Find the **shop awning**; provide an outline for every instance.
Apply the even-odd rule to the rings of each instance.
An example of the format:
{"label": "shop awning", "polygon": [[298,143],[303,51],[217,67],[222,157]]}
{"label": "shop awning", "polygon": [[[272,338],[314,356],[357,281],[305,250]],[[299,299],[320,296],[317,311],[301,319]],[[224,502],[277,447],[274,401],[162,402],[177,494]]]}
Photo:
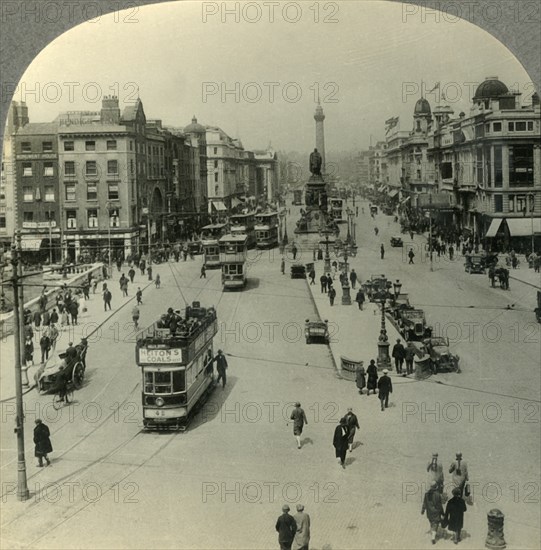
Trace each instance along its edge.
{"label": "shop awning", "polygon": [[541,218],[530,218],[526,217],[524,218],[507,218],[506,221],[509,229],[510,237],[516,237],[531,236],[533,228],[533,234],[541,233]]}
{"label": "shop awning", "polygon": [[388,195],[390,198],[394,198],[398,193],[400,191],[396,190],[391,190],[388,194]]}
{"label": "shop awning", "polygon": [[39,251],[42,243],[42,239],[37,239],[31,236],[27,235],[22,235],[21,246],[22,250],[29,251]]}
{"label": "shop awning", "polygon": [[502,218],[496,218],[492,219],[491,224],[485,235],[486,238],[493,238],[495,237],[502,222]]}
{"label": "shop awning", "polygon": [[227,209],[225,205],[222,201],[214,201],[213,200],[212,205],[217,211],[226,211]]}

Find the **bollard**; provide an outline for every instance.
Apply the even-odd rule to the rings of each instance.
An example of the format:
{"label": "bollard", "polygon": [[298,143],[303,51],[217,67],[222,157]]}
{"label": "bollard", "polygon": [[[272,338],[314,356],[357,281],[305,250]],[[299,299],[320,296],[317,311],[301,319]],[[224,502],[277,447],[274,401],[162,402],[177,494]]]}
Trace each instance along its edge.
{"label": "bollard", "polygon": [[22,386],[24,387],[28,387],[29,385],[28,372],[27,372],[29,367],[25,365],[21,367],[21,376]]}
{"label": "bollard", "polygon": [[494,550],[501,550],[506,548],[506,543],[504,537],[503,527],[504,523],[504,515],[499,509],[492,509],[487,513],[488,527],[488,533],[486,538],[485,547]]}

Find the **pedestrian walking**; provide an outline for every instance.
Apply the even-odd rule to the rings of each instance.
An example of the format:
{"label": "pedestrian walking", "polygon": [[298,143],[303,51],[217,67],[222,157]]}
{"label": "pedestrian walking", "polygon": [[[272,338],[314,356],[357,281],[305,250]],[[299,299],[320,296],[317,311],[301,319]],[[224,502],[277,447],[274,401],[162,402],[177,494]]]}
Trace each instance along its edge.
{"label": "pedestrian walking", "polygon": [[376,236],[378,235],[379,231],[380,230],[376,227],[374,227],[374,232]]}
{"label": "pedestrian walking", "polygon": [[160,289],[161,287],[161,279],[159,274],[157,274],[155,280],[155,287],[156,289]]}
{"label": "pedestrian walking", "polygon": [[396,339],[396,343],[393,347],[392,352],[392,356],[395,361],[395,367],[398,374],[402,374],[402,368],[406,353],[405,354],[405,349],[402,344],[400,339]]}
{"label": "pedestrian walking", "polygon": [[348,440],[349,452],[352,452],[353,448],[353,442],[355,434],[357,429],[360,429],[357,416],[353,412],[351,407],[350,407],[345,417],[348,430]]}
{"label": "pedestrian walking", "polygon": [[424,494],[422,509],[421,513],[423,516],[426,511],[427,518],[430,524],[432,544],[435,544],[439,526],[444,515],[441,495],[437,489],[437,483],[433,481],[428,491]]}
{"label": "pedestrian walking", "polygon": [[47,310],[43,312],[42,317],[42,324],[45,328],[46,327],[50,325],[50,314]]}
{"label": "pedestrian walking", "polygon": [[55,324],[52,324],[47,328],[46,333],[49,338],[50,342],[50,349],[54,350],[56,348],[56,344],[59,334],[59,332]]}
{"label": "pedestrian walking", "polygon": [[414,264],[413,258],[415,257],[415,253],[414,253],[412,248],[411,247],[408,253],[409,260],[408,264]]}
{"label": "pedestrian walking", "polygon": [[142,305],[142,292],[139,286],[136,293],[137,306],[138,305]]}
{"label": "pedestrian walking", "polygon": [[107,288],[106,287],[103,293],[104,307],[104,311],[107,311],[107,309],[111,310],[111,305],[112,295],[109,289]]}
{"label": "pedestrian walking", "polygon": [[332,285],[328,293],[330,304],[330,306],[333,306],[336,295],[336,291]]}
{"label": "pedestrian walking", "polygon": [[345,417],[340,419],[339,425],[335,429],[333,439],[333,445],[335,449],[335,454],[338,464],[342,466],[345,470],[345,459],[348,448],[348,443],[349,431]]}
{"label": "pedestrian walking", "polygon": [[359,310],[363,310],[363,305],[365,301],[365,297],[364,293],[362,289],[359,289],[356,295],[355,301],[359,304],[358,305]]}
{"label": "pedestrian walking", "polygon": [[412,231],[409,232],[410,238],[413,242],[414,236],[414,232]]}
{"label": "pedestrian walking", "polygon": [[39,328],[41,324],[42,317],[40,311],[35,311],[33,315],[33,320],[36,330],[39,330]]}
{"label": "pedestrian walking", "polygon": [[444,477],[443,468],[442,464],[438,462],[438,453],[433,453],[431,461],[427,464],[428,480],[430,487],[434,481],[437,485],[437,490],[443,495],[444,481]]}
{"label": "pedestrian walking", "polygon": [[361,395],[363,390],[366,386],[366,376],[363,364],[362,360],[357,368],[356,373],[356,385]]}
{"label": "pedestrian walking", "polygon": [[33,434],[33,441],[35,445],[35,457],[38,458],[38,467],[43,467],[43,460],[44,458],[48,466],[50,465],[50,461],[47,455],[53,451],[52,445],[50,439],[50,432],[48,426],[43,423],[41,419],[35,419],[35,426]]}
{"label": "pedestrian walking", "polygon": [[301,450],[301,439],[300,439],[303,429],[304,424],[308,424],[305,413],[301,406],[300,402],[296,402],[295,407],[291,413],[290,420],[293,420],[293,433],[296,439],[297,443],[297,448]]}
{"label": "pedestrian walking", "polygon": [[50,320],[50,325],[56,325],[59,321],[59,316],[56,310],[56,308],[53,308],[52,313],[51,311],[49,322]]}
{"label": "pedestrian walking", "polygon": [[65,327],[70,325],[68,313],[66,309],[64,309],[61,314],[60,316],[61,320],[61,328],[63,329]]}
{"label": "pedestrian walking", "polygon": [[391,379],[388,375],[388,370],[384,368],[383,372],[383,376],[379,378],[377,383],[378,389],[378,395],[381,405],[381,412],[388,408],[389,396],[392,391],[392,383]]}
{"label": "pedestrian walking", "polygon": [[376,389],[378,386],[378,372],[377,367],[374,360],[372,359],[367,369],[367,396],[369,396],[372,389],[375,395],[376,393]]}
{"label": "pedestrian walking", "polygon": [[292,247],[293,260],[295,260],[297,255],[298,250],[296,245],[294,243]]}
{"label": "pedestrian walking", "polygon": [[71,301],[68,309],[71,316],[71,319],[72,325],[77,325],[78,323],[79,303],[76,301]]}
{"label": "pedestrian walking", "polygon": [[409,341],[405,349],[406,376],[413,374],[413,364],[416,353],[415,352],[415,348],[412,341]]}
{"label": "pedestrian walking", "polygon": [[450,261],[453,261],[454,257],[454,248],[451,244],[448,249],[449,257]]}
{"label": "pedestrian walking", "polygon": [[201,267],[200,274],[200,278],[206,278],[206,269],[205,265],[202,265]]}
{"label": "pedestrian walking", "polygon": [[385,254],[385,250],[383,242],[380,247],[380,256],[383,261]]}
{"label": "pedestrian walking", "polygon": [[329,272],[327,275],[327,293],[333,285],[333,278]]}
{"label": "pedestrian walking", "polygon": [[139,263],[140,272],[141,270],[141,275],[144,276],[145,274],[146,268],[146,264],[145,260],[141,260],[140,265]]}
{"label": "pedestrian walking", "polygon": [[327,276],[324,274],[322,274],[320,278],[321,289],[321,293],[327,293]]}
{"label": "pedestrian walking", "polygon": [[148,276],[148,280],[151,281],[153,280],[152,275],[152,266],[148,266],[147,271]]}
{"label": "pedestrian walking", "polygon": [[132,319],[134,323],[135,329],[138,329],[138,324],[140,315],[140,311],[137,305],[133,307],[132,312]]}
{"label": "pedestrian walking", "polygon": [[355,271],[355,269],[352,269],[349,276],[351,284],[352,289],[355,289],[357,280],[357,274]]}
{"label": "pedestrian walking", "polygon": [[296,532],[292,546],[292,550],[309,550],[310,532],[310,516],[304,512],[304,505],[300,504],[296,504],[297,513],[293,517],[296,524]]}
{"label": "pedestrian walking", "polygon": [[135,275],[136,273],[133,267],[132,266],[128,272],[128,275],[132,284],[133,284]]}
{"label": "pedestrian walking", "polygon": [[24,350],[25,358],[25,362],[26,366],[30,366],[34,364],[33,359],[34,348],[33,341],[30,337],[25,340]]}
{"label": "pedestrian walking", "polygon": [[90,290],[90,284],[87,280],[84,284],[83,282],[82,289],[83,295],[85,300],[89,300],[90,298],[89,292]]}
{"label": "pedestrian walking", "polygon": [[128,297],[128,280],[127,278],[123,278],[121,282],[120,288],[123,294],[123,297]]}
{"label": "pedestrian walking", "polygon": [[[359,214],[359,208],[360,207],[356,206],[356,215],[358,218]],[[363,208],[363,212],[364,214],[364,210]]]}
{"label": "pedestrian walking", "polygon": [[314,268],[312,268],[309,273],[310,281],[310,285],[315,285],[315,278],[316,274]]}
{"label": "pedestrian walking", "polygon": [[297,526],[293,517],[289,515],[290,507],[286,504],[282,506],[282,515],[279,516],[276,523],[275,528],[278,533],[278,541],[280,546],[280,550],[291,550],[293,541],[297,531]]}
{"label": "pedestrian walking", "polygon": [[228,367],[227,360],[221,349],[219,349],[214,359],[217,365],[217,369],[218,375],[216,383],[219,383],[221,379],[223,388],[225,388],[226,382],[226,371]]}
{"label": "pedestrian walking", "polygon": [[458,544],[461,540],[461,532],[464,522],[464,514],[467,510],[466,504],[460,494],[460,489],[455,487],[452,491],[453,496],[447,503],[443,520],[442,526],[453,532],[453,539],[455,544]]}
{"label": "pedestrian walking", "polygon": [[44,332],[44,333],[40,339],[41,359],[41,364],[43,364],[48,360],[49,356],[49,352],[51,348],[51,342],[49,337],[47,333]]}
{"label": "pedestrian walking", "polygon": [[284,257],[282,257],[281,262],[280,268],[282,275],[285,274],[285,261]]}
{"label": "pedestrian walking", "polygon": [[460,490],[460,496],[462,497],[464,493],[464,489],[467,481],[469,480],[467,463],[462,459],[462,453],[458,452],[455,456],[455,461],[451,465],[449,469],[449,473],[452,474],[452,480],[453,486]]}

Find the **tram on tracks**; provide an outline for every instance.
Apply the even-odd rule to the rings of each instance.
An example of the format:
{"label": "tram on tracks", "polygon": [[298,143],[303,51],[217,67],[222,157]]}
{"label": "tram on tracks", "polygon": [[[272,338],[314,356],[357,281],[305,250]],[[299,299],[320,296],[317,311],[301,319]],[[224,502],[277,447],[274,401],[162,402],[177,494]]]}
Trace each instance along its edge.
{"label": "tram on tracks", "polygon": [[303,205],[303,190],[301,189],[297,189],[293,191],[294,199],[293,197],[292,205],[296,205],[301,206]]}
{"label": "tram on tracks", "polygon": [[255,221],[256,247],[259,249],[273,248],[278,246],[278,212],[266,212],[256,214]]}
{"label": "tram on tracks", "polygon": [[201,241],[203,249],[203,260],[206,268],[213,268],[220,267],[219,250],[219,239],[228,233],[228,225],[225,223],[218,223],[216,224],[210,224],[202,228],[201,233]]}
{"label": "tram on tracks", "polygon": [[231,215],[229,219],[230,227],[230,233],[233,235],[247,235],[247,244],[248,248],[254,248],[256,244],[255,225],[255,212],[244,213]]}
{"label": "tram on tracks", "polygon": [[150,430],[168,429],[185,430],[191,417],[206,400],[215,386],[212,364],[214,356],[213,349],[213,339],[218,330],[216,310],[212,307],[208,308],[201,307],[199,302],[193,302],[192,306],[187,306],[184,316],[172,309],[140,334],[136,344],[136,363],[141,368],[143,421],[144,428]]}
{"label": "tram on tracks", "polygon": [[223,290],[232,289],[245,288],[247,281],[247,268],[246,264],[248,244],[248,239],[247,235],[241,234],[231,234],[223,236],[219,241],[220,253],[220,261],[222,269],[222,280]]}
{"label": "tram on tracks", "polygon": [[331,214],[333,218],[336,223],[340,223],[345,222],[343,211],[343,202],[344,202],[342,198],[329,198],[329,209]]}

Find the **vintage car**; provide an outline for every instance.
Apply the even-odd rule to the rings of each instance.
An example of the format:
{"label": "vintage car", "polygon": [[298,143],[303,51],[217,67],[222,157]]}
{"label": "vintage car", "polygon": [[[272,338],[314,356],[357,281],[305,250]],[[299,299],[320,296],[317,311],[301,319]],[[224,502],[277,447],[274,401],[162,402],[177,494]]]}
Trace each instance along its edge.
{"label": "vintage car", "polygon": [[390,300],[390,304],[387,310],[392,316],[396,320],[398,320],[400,311],[408,309],[413,309],[413,306],[410,305],[408,293],[399,293],[394,299]]}
{"label": "vintage car", "polygon": [[378,207],[375,205],[370,205],[370,213],[376,215],[378,214]]}
{"label": "vintage car", "polygon": [[465,271],[470,274],[474,273],[479,274],[484,274],[486,270],[485,256],[480,254],[467,254],[465,257]]}
{"label": "vintage car", "polygon": [[403,241],[401,237],[396,235],[394,236],[392,236],[390,240],[390,243],[392,247],[403,247]]}
{"label": "vintage car", "polygon": [[399,309],[397,323],[403,337],[408,341],[413,340],[420,341],[431,336],[432,332],[432,328],[427,326],[424,311],[419,309],[409,308]]}
{"label": "vintage car", "polygon": [[300,278],[305,279],[306,277],[306,269],[305,265],[297,263],[298,264],[292,264],[290,272],[292,280],[293,279]]}
{"label": "vintage car", "polygon": [[68,380],[75,389],[79,389],[82,385],[84,378],[86,366],[86,355],[88,347],[88,342],[84,339],[75,348],[77,352],[77,356],[71,361],[66,358],[66,352],[60,352],[50,358],[43,367],[39,369],[35,376],[38,392],[43,393],[55,392],[60,390],[60,380]]}
{"label": "vintage car", "polygon": [[387,298],[389,289],[392,287],[392,282],[386,279],[385,275],[381,274],[382,275],[372,275],[370,279],[365,281],[361,286],[363,288],[366,298],[371,302]]}
{"label": "vintage car", "polygon": [[447,337],[437,336],[433,336],[423,340],[423,351],[429,355],[431,368],[433,373],[442,372],[460,372],[458,364],[459,360],[459,356],[451,353],[449,349],[449,340]]}
{"label": "vintage car", "polygon": [[305,322],[305,335],[306,343],[310,344],[315,341],[319,341],[329,345],[329,337],[328,320],[323,321],[311,321],[307,319]]}
{"label": "vintage car", "polygon": [[193,241],[188,243],[188,252],[194,255],[198,255],[203,253],[203,250],[201,241]]}

